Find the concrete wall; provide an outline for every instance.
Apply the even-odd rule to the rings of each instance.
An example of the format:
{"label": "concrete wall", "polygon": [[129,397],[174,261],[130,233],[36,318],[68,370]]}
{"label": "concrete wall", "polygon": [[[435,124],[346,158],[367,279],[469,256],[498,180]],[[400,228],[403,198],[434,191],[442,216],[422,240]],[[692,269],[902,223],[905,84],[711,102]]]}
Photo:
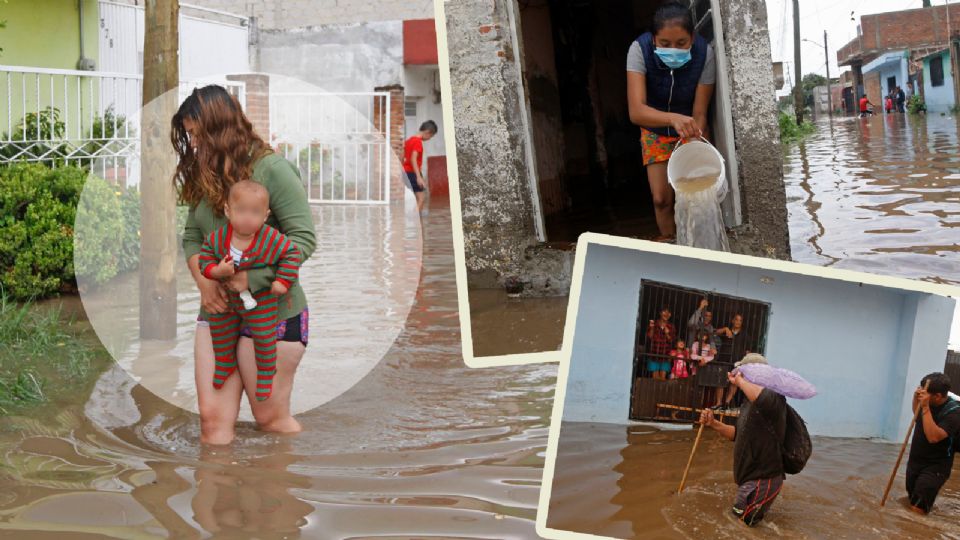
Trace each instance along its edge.
{"label": "concrete wall", "polygon": [[493,285],[504,276],[519,274],[526,248],[537,242],[536,195],[532,187],[533,171],[528,160],[532,155],[527,136],[520,82],[521,76],[512,35],[512,0],[493,0],[489,2],[448,2],[445,7],[454,117],[466,262],[472,285],[482,281]]}
{"label": "concrete wall", "polygon": [[786,200],[782,169],[782,150],[780,145],[773,75],[772,70],[766,68],[770,62],[770,45],[765,3],[761,0],[718,1],[720,9],[735,140],[740,186],[741,208],[745,225],[738,228],[731,239],[731,248],[734,252],[774,258],[789,259],[790,255]]}
{"label": "concrete wall", "polygon": [[236,0],[191,0],[191,4],[257,17],[258,27],[265,30],[288,29],[337,24],[431,18],[435,15],[433,0]]}
{"label": "concrete wall", "polygon": [[[860,284],[591,244],[588,248],[563,414],[564,421],[627,423],[628,417],[636,325],[641,279],[648,279],[771,303],[766,355],[773,364],[796,371],[816,385],[820,394],[811,400],[790,400],[815,435],[896,438],[906,426],[912,389],[926,372],[941,371],[955,301],[925,294]],[[772,283],[764,283],[760,278],[772,278]]]}
{"label": "concrete wall", "polygon": [[935,87],[931,85],[930,70],[930,62],[935,57],[927,57],[923,61],[924,99],[928,112],[947,112],[956,104],[953,83],[954,82],[951,63],[951,59],[947,50],[937,55],[942,59],[943,67],[943,75],[944,81],[942,86]]}
{"label": "concrete wall", "polygon": [[302,28],[294,30],[260,30],[252,47],[257,50],[258,64],[251,67],[256,71],[281,74],[306,81],[325,91],[337,92],[354,91],[369,91],[375,86],[400,83],[402,70],[402,21],[389,21]]}

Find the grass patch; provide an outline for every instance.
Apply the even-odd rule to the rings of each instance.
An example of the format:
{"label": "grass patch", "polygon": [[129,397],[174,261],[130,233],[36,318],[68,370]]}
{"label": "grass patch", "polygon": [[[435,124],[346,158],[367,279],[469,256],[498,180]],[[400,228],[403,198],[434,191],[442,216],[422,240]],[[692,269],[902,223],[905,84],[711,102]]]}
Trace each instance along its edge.
{"label": "grass patch", "polygon": [[804,121],[801,125],[797,125],[795,118],[781,111],[778,119],[781,139],[781,143],[785,144],[803,139],[816,131],[815,125],[808,121]]}
{"label": "grass patch", "polygon": [[0,413],[9,414],[52,401],[52,397],[72,395],[79,391],[88,391],[99,372],[109,363],[109,356],[89,332],[83,330],[75,320],[64,318],[59,308],[35,306],[31,303],[15,303],[0,291]]}

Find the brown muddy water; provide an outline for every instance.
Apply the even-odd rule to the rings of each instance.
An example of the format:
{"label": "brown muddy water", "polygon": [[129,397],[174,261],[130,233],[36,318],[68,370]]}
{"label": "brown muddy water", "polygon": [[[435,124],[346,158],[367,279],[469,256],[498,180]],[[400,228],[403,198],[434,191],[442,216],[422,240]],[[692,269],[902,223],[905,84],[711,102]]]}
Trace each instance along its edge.
{"label": "brown muddy water", "polygon": [[814,453],[802,474],[787,477],[783,490],[762,523],[751,530],[729,515],[735,491],[732,472],[732,443],[705,429],[682,495],[675,494],[697,433],[693,430],[659,430],[655,427],[563,422],[547,523],[550,528],[621,538],[782,538],[813,539],[843,538],[960,539],[960,461],[955,467],[930,516],[918,516],[907,509],[902,466],[885,508],[878,506],[900,445],[856,439],[814,438]]}
{"label": "brown muddy water", "polygon": [[894,114],[865,118],[840,118],[818,123],[816,133],[799,142],[786,146],[784,172],[787,193],[792,255],[794,261],[960,285],[960,142],[958,138],[959,117],[938,115],[920,116]]}
{"label": "brown muddy water", "polygon": [[534,521],[555,378],[553,364],[479,370],[465,367],[461,354],[449,209],[435,206],[425,218],[423,264],[419,287],[405,327],[382,361],[353,388],[322,406],[298,416],[305,432],[292,438],[266,435],[243,423],[230,449],[202,448],[197,417],[154,396],[116,367],[103,375],[116,395],[75,396],[75,406],[0,419],[0,537],[27,538],[318,538],[535,538]]}
{"label": "brown muddy water", "polygon": [[526,298],[510,298],[503,289],[475,289],[469,291],[474,353],[476,357],[529,353],[559,350],[562,343],[568,297]]}

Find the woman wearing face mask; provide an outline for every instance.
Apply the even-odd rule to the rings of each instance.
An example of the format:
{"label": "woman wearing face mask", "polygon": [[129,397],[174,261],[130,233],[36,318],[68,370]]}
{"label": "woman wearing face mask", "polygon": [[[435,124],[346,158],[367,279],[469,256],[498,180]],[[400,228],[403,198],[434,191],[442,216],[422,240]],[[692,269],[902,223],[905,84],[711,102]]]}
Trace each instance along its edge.
{"label": "woman wearing face mask", "polygon": [[667,179],[667,162],[678,140],[708,135],[707,116],[715,82],[716,70],[713,50],[703,37],[696,34],[691,12],[680,3],[671,1],[664,4],[655,12],[652,32],[645,32],[631,44],[627,59],[627,77],[630,121],[641,127],[642,158],[647,170],[660,236],[657,241],[671,241],[675,236],[674,207],[674,193]]}

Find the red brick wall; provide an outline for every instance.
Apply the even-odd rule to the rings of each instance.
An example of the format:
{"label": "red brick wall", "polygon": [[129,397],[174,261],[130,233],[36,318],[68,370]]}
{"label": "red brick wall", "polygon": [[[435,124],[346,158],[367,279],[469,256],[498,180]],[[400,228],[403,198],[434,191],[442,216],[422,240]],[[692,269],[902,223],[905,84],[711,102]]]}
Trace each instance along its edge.
{"label": "red brick wall", "polygon": [[873,72],[864,75],[864,91],[866,94],[868,99],[874,106],[874,110],[878,115],[884,106],[882,86],[879,72]]}
{"label": "red brick wall", "polygon": [[[390,163],[391,176],[390,181],[390,202],[403,202],[405,183],[402,166],[404,127],[405,123],[404,112],[404,102],[405,94],[403,88],[400,84],[374,88],[375,92],[390,92],[390,115],[388,121],[391,148],[393,152]],[[378,99],[375,103],[374,112],[374,123],[379,132],[384,132],[384,127],[379,125],[381,113]]]}
{"label": "red brick wall", "polygon": [[[933,7],[861,16],[862,38],[855,38],[838,51],[837,55],[840,62],[852,54],[863,51],[868,58],[877,51],[911,48],[939,43],[947,43],[947,6],[939,5]],[[952,33],[955,37],[960,31],[960,4],[949,4]]]}
{"label": "red brick wall", "polygon": [[240,75],[230,75],[226,78],[231,81],[245,82],[246,105],[245,113],[253,125],[255,132],[269,144],[271,136],[269,126],[269,76],[260,74],[244,74]]}
{"label": "red brick wall", "polygon": [[423,19],[419,20],[403,20],[403,56],[405,65],[438,65],[437,35],[436,37],[435,19]]}

